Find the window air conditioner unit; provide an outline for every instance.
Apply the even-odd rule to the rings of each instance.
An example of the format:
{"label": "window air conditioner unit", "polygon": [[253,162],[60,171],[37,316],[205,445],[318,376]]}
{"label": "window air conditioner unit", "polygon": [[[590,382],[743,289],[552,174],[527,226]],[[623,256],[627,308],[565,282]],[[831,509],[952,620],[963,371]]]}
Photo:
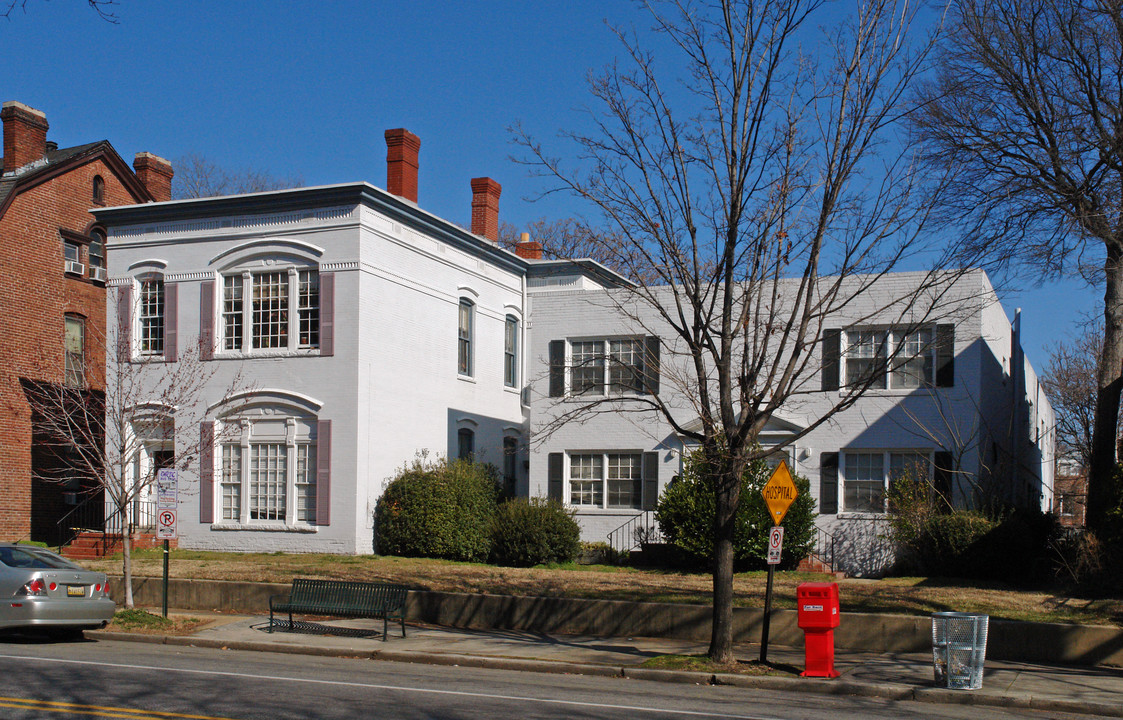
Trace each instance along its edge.
{"label": "window air conditioner unit", "polygon": [[107,281],[107,269],[103,267],[91,266],[90,271],[90,276],[93,280],[103,282]]}
{"label": "window air conditioner unit", "polygon": [[73,492],[64,492],[62,495],[63,501],[65,505],[77,505],[79,501],[78,498],[78,494]]}
{"label": "window air conditioner unit", "polygon": [[70,274],[85,275],[85,265],[80,262],[67,260],[69,261],[65,261],[65,272]]}

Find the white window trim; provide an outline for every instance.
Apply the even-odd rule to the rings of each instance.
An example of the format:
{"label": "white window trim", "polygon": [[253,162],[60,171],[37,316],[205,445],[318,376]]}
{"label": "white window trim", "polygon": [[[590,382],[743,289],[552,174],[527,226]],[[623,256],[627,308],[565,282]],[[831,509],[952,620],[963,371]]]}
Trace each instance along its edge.
{"label": "white window trim", "polygon": [[[572,450],[564,452],[563,481],[563,506],[583,512],[607,514],[634,513],[643,509],[644,469],[644,450],[630,449],[594,450]],[[640,489],[637,504],[626,506],[610,506],[608,482],[609,455],[630,455],[638,458],[640,474]],[[602,476],[600,480],[602,487],[602,505],[572,504],[572,456],[587,456],[601,455],[602,459]]]}
{"label": "white window trim", "polygon": [[[235,271],[219,273],[215,287],[214,311],[215,357],[224,358],[258,358],[319,356],[321,352],[319,341],[315,347],[299,347],[300,286],[299,277],[301,272],[321,273],[317,265],[288,265],[261,269]],[[287,300],[288,304],[287,347],[253,348],[253,280],[255,276],[275,273],[287,273]],[[226,347],[225,297],[225,281],[229,276],[242,278],[241,317],[242,336],[240,348],[232,349]],[[322,332],[322,295],[316,305],[321,314],[319,321],[319,331]]]}
{"label": "white window trim", "polygon": [[[253,436],[253,418],[240,418],[227,422],[219,437],[224,437],[222,444],[216,446],[214,457],[214,474],[213,493],[216,513],[220,518],[223,513],[223,456],[222,446],[235,443],[241,446],[241,461],[239,485],[239,518],[235,520],[223,518],[212,524],[213,529],[278,529],[304,531],[315,531],[315,522],[297,520],[296,493],[297,447],[301,445],[314,446],[317,439],[310,437],[298,437],[296,417],[286,417],[286,431],[283,443],[286,449],[285,508],[285,520],[263,519],[250,519],[250,446],[268,440],[270,444],[282,444],[281,437],[263,438]],[[315,467],[312,472],[315,479]]]}
{"label": "white window trim", "polygon": [[[158,362],[164,360],[167,337],[167,283],[162,275],[153,274],[139,277],[134,280],[135,306],[132,322],[132,358],[147,362]],[[144,339],[143,332],[144,285],[149,282],[159,282],[162,287],[162,297],[160,310],[161,326],[161,347],[159,351],[144,351],[143,346]]]}
{"label": "white window trim", "polygon": [[[641,383],[645,372],[644,359],[646,349],[644,336],[624,335],[609,335],[605,336],[567,338],[565,346],[565,371],[564,375],[565,397],[572,400],[586,400],[592,398],[605,398],[625,396],[634,396],[642,394],[636,389],[621,388],[615,391],[611,391],[610,343],[627,341],[638,343],[640,347],[640,364],[637,369]],[[603,372],[603,381],[599,383],[600,391],[590,390],[579,394],[574,391],[573,373],[576,368],[574,357],[574,345],[578,343],[589,343],[592,342],[600,343],[602,348],[599,366]]]}
{"label": "white window trim", "polygon": [[[914,326],[870,326],[849,328],[841,331],[839,358],[839,395],[846,395],[853,389],[848,380],[848,352],[850,345],[850,333],[863,332],[885,333],[888,339],[886,343],[886,367],[885,371],[886,387],[882,388],[872,386],[866,390],[866,395],[904,395],[916,393],[929,393],[936,389],[937,355],[937,330],[935,325],[926,324]],[[899,352],[891,358],[894,347],[901,341],[901,336],[922,331],[931,332],[931,341],[926,349],[931,365],[931,381],[923,383],[916,387],[893,387],[893,364],[899,365],[911,357]]]}
{"label": "white window trim", "polygon": [[[457,373],[460,378],[470,380],[476,378],[475,355],[475,346],[478,309],[477,301],[472,297],[462,295],[458,298],[456,318],[456,335]],[[461,337],[461,313],[464,307],[468,309],[468,318],[467,337]],[[466,343],[466,367],[463,371],[460,367],[461,343]]]}
{"label": "white window trim", "polygon": [[[889,477],[891,470],[891,454],[914,454],[925,455],[928,460],[929,482],[934,482],[935,450],[931,448],[926,448],[904,447],[906,448],[847,448],[840,451],[838,467],[839,480],[838,489],[838,499],[839,511],[836,516],[841,519],[854,518],[885,518],[889,516],[887,510]],[[882,475],[882,489],[885,506],[881,512],[874,512],[854,510],[846,510],[845,505],[845,492],[846,484],[849,480],[846,476],[846,461],[848,455],[880,454],[883,456]]]}

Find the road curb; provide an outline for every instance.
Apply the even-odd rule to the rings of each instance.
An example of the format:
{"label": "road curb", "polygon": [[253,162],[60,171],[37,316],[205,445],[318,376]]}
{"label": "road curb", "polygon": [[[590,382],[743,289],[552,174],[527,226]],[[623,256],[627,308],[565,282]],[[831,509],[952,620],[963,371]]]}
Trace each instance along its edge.
{"label": "road curb", "polygon": [[1010,693],[997,694],[936,688],[923,688],[887,683],[879,684],[846,680],[813,680],[798,677],[758,676],[615,666],[503,657],[437,653],[390,649],[357,652],[350,648],[332,648],[247,641],[227,641],[189,636],[155,635],[99,630],[87,633],[100,639],[231,650],[300,654],[323,657],[356,658],[433,665],[470,667],[556,674],[585,675],[682,684],[720,685],[787,692],[797,691],[828,695],[844,695],[916,702],[1028,709],[1123,718],[1123,702],[1118,704],[1039,697]]}

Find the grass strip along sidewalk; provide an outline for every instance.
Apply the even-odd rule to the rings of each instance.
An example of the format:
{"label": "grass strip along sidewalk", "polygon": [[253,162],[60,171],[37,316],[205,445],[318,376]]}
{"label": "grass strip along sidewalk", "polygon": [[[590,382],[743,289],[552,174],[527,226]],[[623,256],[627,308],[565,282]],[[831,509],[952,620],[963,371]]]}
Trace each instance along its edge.
{"label": "grass strip along sidewalk", "polygon": [[[509,568],[480,564],[381,556],[340,556],[324,554],[248,554],[175,550],[171,551],[170,576],[184,578],[289,583],[293,577],[315,577],[401,583],[416,589],[432,591],[710,604],[712,577],[706,572],[571,564],[530,568]],[[947,610],[989,614],[993,618],[1044,622],[1123,625],[1123,598],[1086,599],[1068,596],[1063,590],[1020,589],[993,583],[949,579],[906,577],[875,580],[851,578],[838,580],[844,612],[884,612],[922,615]],[[802,582],[832,580],[828,575],[782,571],[776,575],[774,608],[795,608],[795,587]],[[746,607],[763,607],[766,572],[738,573],[735,578],[735,604]],[[133,551],[133,571],[136,576],[162,576],[162,552],[158,550]],[[120,554],[95,561],[82,561],[89,568],[116,574],[121,572]]]}

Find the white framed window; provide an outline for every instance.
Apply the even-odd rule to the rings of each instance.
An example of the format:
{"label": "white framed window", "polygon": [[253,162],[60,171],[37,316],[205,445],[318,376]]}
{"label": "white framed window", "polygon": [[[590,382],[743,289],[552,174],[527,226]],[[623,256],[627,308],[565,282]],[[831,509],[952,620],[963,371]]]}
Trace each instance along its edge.
{"label": "white framed window", "polygon": [[67,315],[65,319],[65,335],[64,340],[65,362],[65,383],[72,387],[82,387],[85,383],[85,320],[79,316]]}
{"label": "white framed window", "polygon": [[222,346],[224,351],[241,352],[246,354],[314,350],[320,347],[320,287],[318,270],[291,269],[266,272],[245,272],[223,276],[221,308]]}
{"label": "white framed window", "polygon": [[518,379],[518,340],[519,322],[517,318],[508,314],[505,319],[504,344],[504,383],[506,387],[517,387]]}
{"label": "white framed window", "polygon": [[615,339],[571,341],[570,346],[569,381],[571,395],[608,395],[640,392],[643,383],[645,346],[643,338],[619,338]]}
{"label": "white framed window", "polygon": [[567,496],[570,506],[594,508],[640,508],[642,504],[643,476],[643,453],[570,453],[569,458],[569,486]]}
{"label": "white framed window", "polygon": [[221,449],[221,475],[218,489],[222,521],[246,524],[283,524],[288,526],[315,523],[317,514],[317,476],[316,421],[311,418],[264,416],[255,418],[236,418],[228,420]]}
{"label": "white framed window", "polygon": [[845,368],[845,385],[854,386],[869,381],[872,389],[913,389],[933,386],[937,350],[932,327],[907,330],[890,328],[853,330],[845,333],[845,346],[843,353]]}
{"label": "white framed window", "polygon": [[926,450],[845,450],[842,465],[843,497],[842,512],[869,513],[884,513],[887,509],[886,490],[895,482],[906,479],[919,480],[930,483],[932,479],[932,453]]}
{"label": "white framed window", "polygon": [[165,307],[165,290],[164,281],[159,278],[153,278],[140,281],[138,322],[139,326],[139,355],[149,357],[164,355]]}
{"label": "white framed window", "polygon": [[88,250],[89,262],[91,269],[96,268],[105,268],[105,233],[100,230],[95,230],[90,233],[90,242]]}
{"label": "white framed window", "polygon": [[475,307],[473,301],[461,297],[458,307],[458,341],[457,345],[458,365],[458,374],[466,376],[474,376],[473,361],[473,339]]}

